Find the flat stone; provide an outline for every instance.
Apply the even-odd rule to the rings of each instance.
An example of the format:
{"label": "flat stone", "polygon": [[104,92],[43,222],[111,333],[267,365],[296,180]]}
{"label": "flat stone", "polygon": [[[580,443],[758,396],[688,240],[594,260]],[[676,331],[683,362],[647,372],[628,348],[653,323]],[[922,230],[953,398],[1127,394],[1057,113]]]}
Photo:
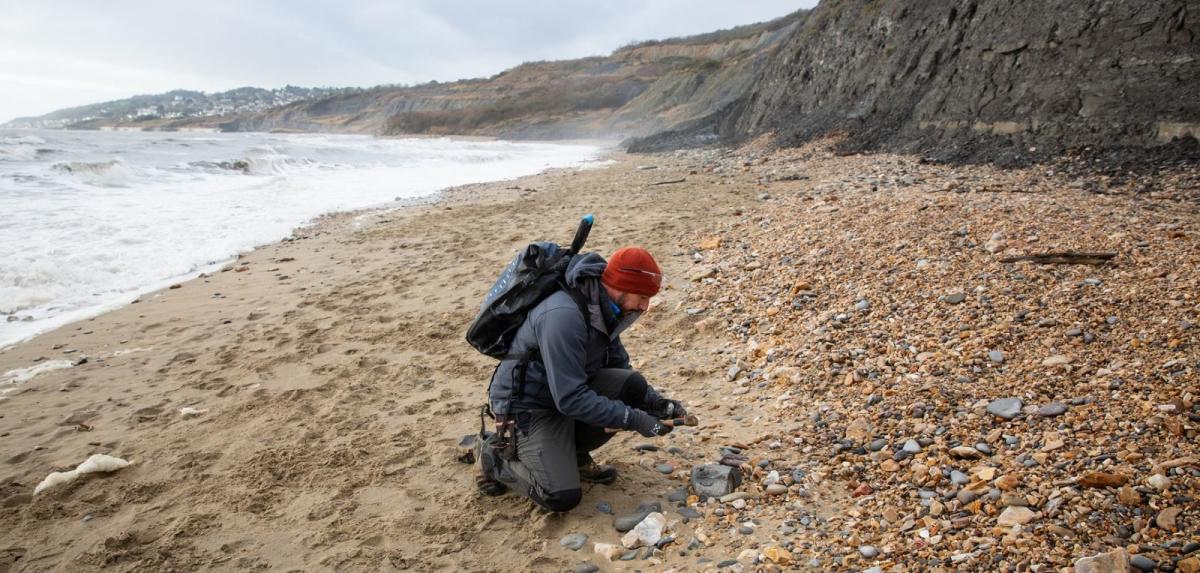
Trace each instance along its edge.
{"label": "flat stone", "polygon": [[786,494],[788,490],[787,486],[781,484],[776,483],[767,486],[766,491],[769,495],[779,495]]}
{"label": "flat stone", "polygon": [[582,563],[577,565],[574,569],[574,573],[595,573],[600,570],[599,566],[591,563]]}
{"label": "flat stone", "polygon": [[577,533],[573,533],[560,538],[560,545],[573,551],[577,551],[585,545],[588,539],[587,534]]}
{"label": "flat stone", "polygon": [[1014,397],[1004,398],[991,401],[986,408],[987,412],[995,416],[1006,419],[1012,419],[1019,415],[1023,406],[1023,402],[1020,398]]}
{"label": "flat stone", "polygon": [[675,503],[685,502],[689,494],[689,490],[685,487],[681,487],[674,490],[667,496],[668,501]]}
{"label": "flat stone", "polygon": [[864,545],[857,548],[861,555],[866,558],[872,558],[877,557],[879,553],[878,549],[873,546],[869,545]]}
{"label": "flat stone", "polygon": [[888,439],[881,438],[872,441],[867,447],[868,450],[873,452],[882,450],[888,443]]}
{"label": "flat stone", "polygon": [[1074,573],[1129,573],[1129,556],[1123,548],[1117,548],[1108,552],[1078,559],[1074,564]]}
{"label": "flat stone", "polygon": [[997,363],[1003,363],[1005,358],[1004,354],[1000,351],[996,350],[988,351],[988,357],[990,361]]}
{"label": "flat stone", "polygon": [[665,474],[669,474],[673,473],[675,469],[673,465],[666,463],[662,464],[656,465],[656,470],[661,473]]}
{"label": "flat stone", "polygon": [[966,446],[958,446],[950,450],[950,455],[953,457],[963,459],[979,459],[984,457],[983,453],[972,447]]}
{"label": "flat stone", "polygon": [[1036,516],[1035,512],[1025,507],[1017,506],[1007,506],[997,519],[997,525],[1003,527],[1010,527],[1016,525],[1022,525],[1028,523],[1033,520]]}
{"label": "flat stone", "polygon": [[964,473],[958,470],[952,470],[950,474],[950,479],[952,483],[957,485],[961,485],[965,484],[969,482],[969,477]]}
{"label": "flat stone", "polygon": [[596,507],[597,511],[606,514],[612,514],[613,512],[612,508],[610,503],[606,502],[599,502]]}
{"label": "flat stone", "polygon": [[742,484],[742,469],[719,464],[706,464],[692,468],[691,481],[692,490],[698,495],[708,497],[719,498],[729,494]]}
{"label": "flat stone", "polygon": [[902,450],[911,454],[915,454],[921,451],[921,446],[917,441],[913,439],[908,439],[905,443]]}
{"label": "flat stone", "polygon": [[1037,415],[1043,417],[1053,417],[1061,415],[1067,411],[1068,407],[1064,404],[1060,402],[1053,402],[1039,407],[1037,411]]}
{"label": "flat stone", "polygon": [[737,492],[732,492],[726,495],[719,498],[720,503],[731,503],[744,500],[748,498],[749,494],[743,491],[739,491]]}
{"label": "flat stone", "polygon": [[966,296],[965,293],[959,292],[946,294],[942,297],[943,301],[950,304],[959,304],[965,301]]}
{"label": "flat stone", "polygon": [[1042,361],[1043,366],[1051,367],[1056,366],[1066,365],[1071,363],[1071,358],[1064,355],[1056,355],[1047,358]]}

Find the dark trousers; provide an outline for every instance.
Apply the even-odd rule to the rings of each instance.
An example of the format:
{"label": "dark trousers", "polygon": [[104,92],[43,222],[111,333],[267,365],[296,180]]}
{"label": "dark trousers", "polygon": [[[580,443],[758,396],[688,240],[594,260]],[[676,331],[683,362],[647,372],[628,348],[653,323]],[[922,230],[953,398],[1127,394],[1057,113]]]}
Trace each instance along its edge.
{"label": "dark trousers", "polygon": [[[500,460],[493,454],[492,477],[510,486],[547,510],[559,512],[567,511],[578,505],[583,497],[578,468],[591,462],[590,452],[604,445],[614,435],[603,428],[583,423],[552,410],[517,412],[516,455],[514,460]],[[588,382],[588,386],[598,394],[624,403],[634,408],[646,409],[645,399],[647,383],[636,371],[620,369],[601,369]]]}

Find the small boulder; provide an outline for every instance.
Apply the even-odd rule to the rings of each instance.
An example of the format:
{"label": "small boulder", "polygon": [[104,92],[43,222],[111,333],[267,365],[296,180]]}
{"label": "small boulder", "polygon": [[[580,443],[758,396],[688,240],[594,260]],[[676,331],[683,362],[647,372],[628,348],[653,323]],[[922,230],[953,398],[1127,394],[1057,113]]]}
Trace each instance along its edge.
{"label": "small boulder", "polygon": [[742,484],[742,471],[738,468],[717,464],[705,464],[693,468],[691,476],[691,486],[697,495],[714,498],[719,498],[729,494]]}

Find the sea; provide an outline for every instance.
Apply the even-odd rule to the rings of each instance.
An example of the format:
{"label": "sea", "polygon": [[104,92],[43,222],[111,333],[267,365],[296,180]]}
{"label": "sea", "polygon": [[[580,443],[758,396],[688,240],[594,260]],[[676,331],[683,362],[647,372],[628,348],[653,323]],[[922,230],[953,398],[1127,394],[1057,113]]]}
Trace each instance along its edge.
{"label": "sea", "polygon": [[516,178],[553,168],[588,167],[599,161],[604,150],[601,146],[424,138],[383,138],[355,135],[240,133],[129,132],[56,130],[0,130],[0,349],[32,337],[37,334],[124,305],[140,295],[216,269],[257,246],[281,240],[323,214],[367,208],[397,207],[434,198],[440,190],[459,185]]}

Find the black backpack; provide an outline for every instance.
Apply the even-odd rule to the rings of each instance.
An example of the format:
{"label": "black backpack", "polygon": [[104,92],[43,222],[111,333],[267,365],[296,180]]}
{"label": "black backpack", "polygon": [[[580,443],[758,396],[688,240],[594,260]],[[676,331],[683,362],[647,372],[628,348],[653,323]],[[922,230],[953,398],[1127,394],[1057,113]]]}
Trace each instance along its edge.
{"label": "black backpack", "polygon": [[595,218],[589,214],[582,218],[569,248],[564,249],[558,244],[544,241],[529,244],[512,260],[489,290],[479,311],[466,333],[466,341],[478,351],[493,358],[502,359],[507,358],[512,340],[531,309],[565,285],[565,272],[572,257],[583,248]]}

